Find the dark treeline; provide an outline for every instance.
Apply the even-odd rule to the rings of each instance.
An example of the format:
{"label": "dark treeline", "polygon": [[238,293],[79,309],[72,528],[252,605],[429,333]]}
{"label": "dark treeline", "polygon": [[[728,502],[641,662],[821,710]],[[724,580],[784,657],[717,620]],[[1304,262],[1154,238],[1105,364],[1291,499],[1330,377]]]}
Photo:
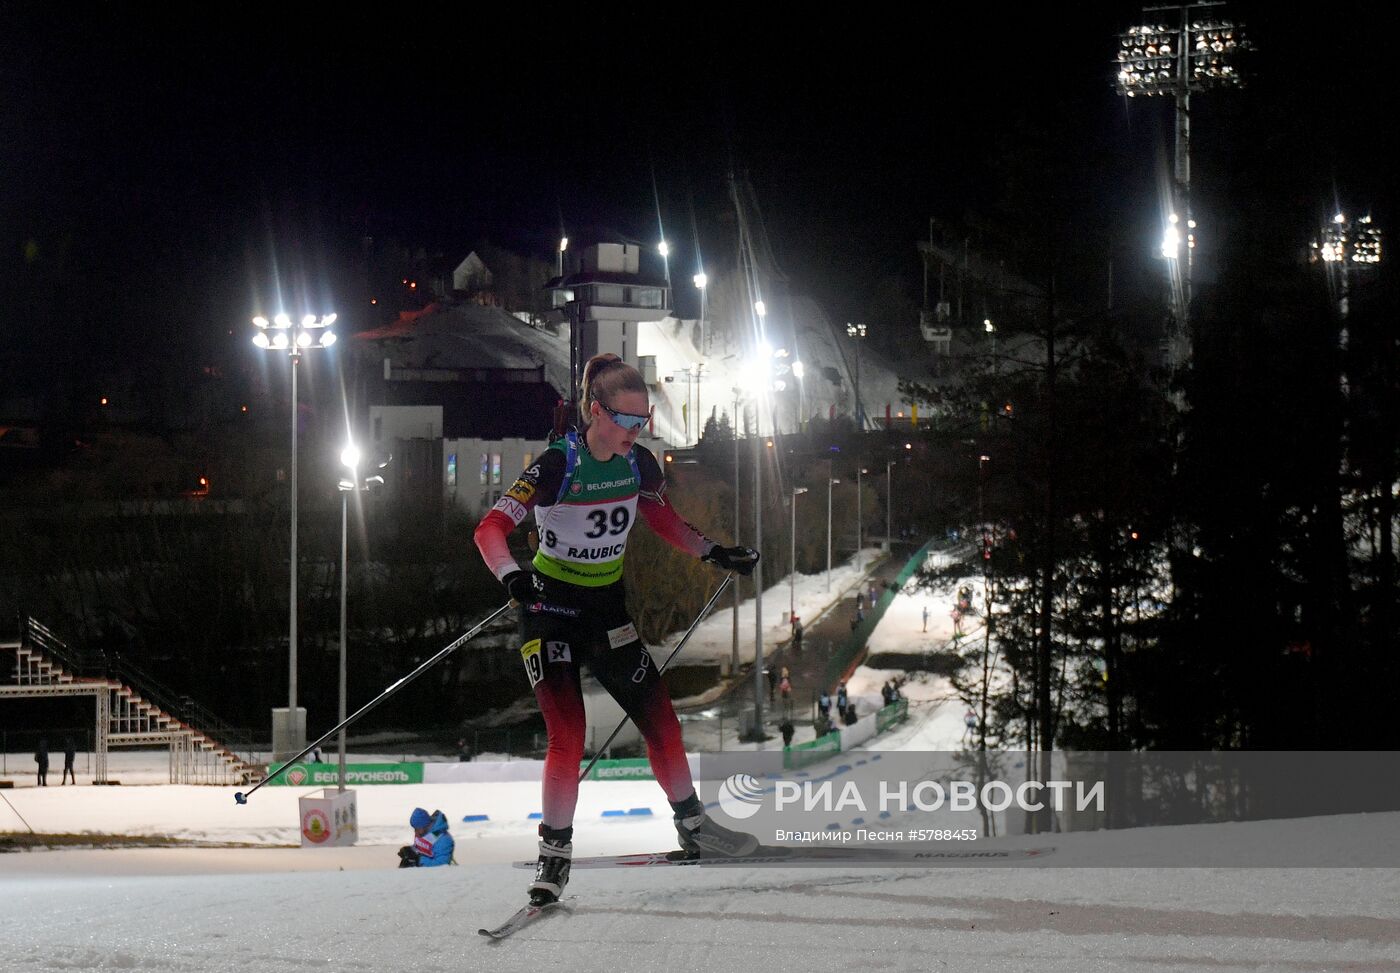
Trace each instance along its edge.
{"label": "dark treeline", "polygon": [[1274,255],[1229,259],[1193,304],[1194,355],[1190,368],[1172,378],[1123,345],[1124,321],[1057,303],[1049,268],[1040,311],[1007,324],[1020,340],[1018,357],[975,348],[961,364],[963,384],[911,384],[908,390],[936,407],[930,446],[963,456],[959,472],[947,480],[946,519],[967,538],[956,564],[924,578],[935,589],[951,590],[955,577],[981,576],[973,602],[984,624],[960,648],[965,666],[957,685],[980,719],[976,746],[1106,749],[1309,749],[1389,747],[1398,739],[1386,705],[1397,674],[1393,502],[1397,448],[1395,298],[1389,268],[1353,276],[1345,318],[1324,267]]}

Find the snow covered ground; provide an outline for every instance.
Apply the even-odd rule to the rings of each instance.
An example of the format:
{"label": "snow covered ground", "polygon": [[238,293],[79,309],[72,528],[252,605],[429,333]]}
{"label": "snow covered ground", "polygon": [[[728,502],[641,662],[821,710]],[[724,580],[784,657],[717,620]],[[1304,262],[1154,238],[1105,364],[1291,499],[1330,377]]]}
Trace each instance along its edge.
{"label": "snow covered ground", "polygon": [[[256,847],[90,848],[0,854],[0,969],[9,970],[327,971],[548,970],[609,973],[646,970],[803,969],[1006,971],[1332,971],[1391,973],[1400,969],[1400,869],[1366,868],[1366,848],[1398,840],[1400,813],[1053,836],[1054,854],[1029,865],[994,868],[664,868],[577,871],[568,889],[567,909],[504,944],[487,943],[474,930],[504,920],[520,903],[530,875],[510,862],[533,857],[539,784],[527,781],[359,787],[360,839],[352,848],[298,849],[297,800],[306,788],[264,787],[238,807],[230,789],[167,785],[163,753],[116,752],[111,767],[122,787],[30,788],[24,776],[0,797],[0,832],[35,832],[140,835]],[[579,855],[658,850],[675,846],[664,797],[653,782],[609,781],[582,787],[574,841]],[[867,745],[871,749],[951,750],[962,740],[962,706],[940,678],[912,675],[904,684],[911,720]],[[942,648],[950,637],[949,599],[920,593],[896,598],[871,639],[871,652]],[[408,840],[407,813],[415,806],[444,809],[451,821],[460,868],[398,871],[395,849]],[[1184,837],[1195,848],[1267,864],[1272,848],[1305,849],[1333,868],[1131,868],[1134,856],[1179,846]],[[700,626],[696,653],[728,653],[730,624],[726,613]],[[814,616],[825,603],[825,575],[798,579],[799,614]],[[854,695],[878,702],[879,685],[896,673],[861,668],[849,682]],[[1112,843],[1126,868],[1074,867]],[[1042,846],[1047,840],[1022,836],[985,840],[980,847]],[[604,810],[651,807],[651,817],[604,818]],[[771,614],[783,637],[784,585]],[[856,581],[851,576],[833,579],[833,595]],[[930,605],[929,633],[921,632],[923,603]]]}
{"label": "snow covered ground", "polygon": [[[567,911],[549,917],[515,939],[492,945],[473,931],[506,918],[520,903],[528,876],[500,859],[529,854],[529,840],[467,840],[457,868],[395,871],[391,848],[288,850],[170,849],[33,853],[0,857],[0,894],[7,905],[0,941],[5,970],[39,970],[308,971],[564,970],[603,973],[650,970],[809,969],[1008,971],[1334,971],[1393,973],[1400,965],[1400,869],[1084,869],[1047,867],[910,869],[642,869],[577,871],[568,889]],[[1317,840],[1333,832],[1339,821],[1302,821],[1200,829],[1202,841]],[[591,852],[664,846],[662,821],[641,825],[580,827],[577,843]],[[1393,837],[1400,819],[1386,814],[1339,823]],[[1061,855],[1102,834],[1057,835]]]}
{"label": "snow covered ground", "polygon": [[[797,614],[808,628],[833,605],[840,602],[866,574],[876,560],[884,557],[876,546],[862,551],[858,570],[855,558],[834,564],[828,588],[826,571],[811,575],[783,576],[764,592],[763,611],[765,652],[770,652],[792,635],[787,615],[791,599]],[[709,616],[702,622],[677,658],[677,663],[723,662],[732,656],[733,608],[732,597],[726,592]],[[741,662],[753,662],[754,652],[755,603],[752,598],[740,603],[739,620]],[[655,654],[664,660],[684,633],[676,633],[656,648]]]}

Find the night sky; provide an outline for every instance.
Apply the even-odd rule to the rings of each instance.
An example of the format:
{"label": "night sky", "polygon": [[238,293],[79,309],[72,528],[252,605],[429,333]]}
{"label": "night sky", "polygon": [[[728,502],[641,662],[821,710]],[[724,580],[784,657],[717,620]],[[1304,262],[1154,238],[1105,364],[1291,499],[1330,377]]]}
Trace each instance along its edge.
{"label": "night sky", "polygon": [[[456,250],[483,239],[548,258],[560,228],[607,227],[651,242],[658,233],[653,177],[676,273],[693,274],[695,237],[721,262],[733,255],[725,174],[732,167],[751,179],[779,260],[797,291],[816,295],[835,319],[862,312],[878,280],[898,273],[917,294],[920,268],[914,247],[933,216],[950,225],[977,224],[1085,250],[1088,263],[1115,253],[1145,261],[1155,229],[1155,154],[1165,138],[1165,102],[1126,104],[1110,87],[1117,32],[1140,19],[1136,3],[874,16],[790,7],[785,17],[659,7],[618,18],[557,17],[547,10],[470,18],[385,5],[357,15],[344,5],[285,5],[179,12],[152,4],[8,5],[0,16],[0,218],[7,335],[61,329],[63,357],[76,368],[137,355],[187,328],[217,334],[245,325],[276,264],[285,283],[336,304],[335,286],[364,235]],[[1315,7],[1305,21],[1276,4],[1232,5],[1258,48],[1249,89],[1200,99],[1196,117],[1198,199],[1234,244],[1276,246],[1283,261],[1304,242],[1335,186],[1344,204],[1369,208],[1393,231],[1395,90],[1385,38],[1397,21],[1385,4],[1330,4]]]}

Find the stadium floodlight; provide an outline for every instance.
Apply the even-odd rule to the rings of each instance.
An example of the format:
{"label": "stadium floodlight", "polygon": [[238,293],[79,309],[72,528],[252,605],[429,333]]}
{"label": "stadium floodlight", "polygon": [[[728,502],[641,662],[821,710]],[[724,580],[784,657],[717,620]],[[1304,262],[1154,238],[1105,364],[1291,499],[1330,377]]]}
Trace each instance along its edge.
{"label": "stadium floodlight", "polygon": [[860,393],[861,346],[867,335],[867,326],[863,323],[847,323],[846,330],[847,335],[855,341],[856,359],[856,366],[854,379],[855,406],[853,411],[858,432],[864,429],[864,419]]}
{"label": "stadium floodlight", "polygon": [[[1197,245],[1191,201],[1190,154],[1190,95],[1242,84],[1238,64],[1240,55],[1251,48],[1239,23],[1219,17],[1224,4],[1210,0],[1183,5],[1144,8],[1144,22],[1122,31],[1116,56],[1116,91],[1127,97],[1169,96],[1175,101],[1175,140],[1171,199],[1163,199],[1163,210],[1174,214],[1165,229],[1158,252],[1170,262],[1171,292],[1171,320],[1167,343],[1169,366],[1174,372],[1190,359],[1189,319],[1191,302],[1194,253]],[[1161,23],[1154,18],[1174,15],[1176,23]]]}
{"label": "stadium floodlight", "polygon": [[286,718],[285,737],[279,737],[274,729],[274,737],[289,754],[299,747],[305,724],[298,719],[297,694],[297,498],[298,494],[297,473],[297,375],[299,362],[305,352],[315,347],[326,348],[335,343],[336,335],[330,328],[337,318],[333,313],[320,316],[305,314],[295,326],[289,314],[283,312],[275,315],[271,322],[263,315],[254,316],[253,323],[257,330],[252,339],[257,348],[287,353],[291,361],[291,405],[290,528],[289,663],[289,704]]}
{"label": "stadium floodlight", "polygon": [[1173,212],[1169,217],[1167,225],[1164,230],[1161,246],[1161,254],[1165,259],[1173,260],[1178,258],[1180,253],[1181,237],[1179,226],[1179,216]]}
{"label": "stadium floodlight", "polygon": [[1322,227],[1319,238],[1311,243],[1310,261],[1362,269],[1379,264],[1382,256],[1382,233],[1369,214],[1354,220],[1348,219],[1344,213],[1338,213]]}
{"label": "stadium floodlight", "polygon": [[[1170,95],[1242,84],[1236,61],[1240,53],[1251,48],[1240,25],[1228,20],[1185,21],[1179,25],[1151,24],[1132,26],[1121,34],[1117,58],[1116,86],[1119,92],[1129,97]],[[1183,12],[1206,5],[1182,8]]]}

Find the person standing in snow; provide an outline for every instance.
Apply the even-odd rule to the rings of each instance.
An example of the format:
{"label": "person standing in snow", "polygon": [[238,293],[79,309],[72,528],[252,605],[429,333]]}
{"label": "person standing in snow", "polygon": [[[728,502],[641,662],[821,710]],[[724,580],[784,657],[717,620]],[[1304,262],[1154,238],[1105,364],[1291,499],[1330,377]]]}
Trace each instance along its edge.
{"label": "person standing in snow", "polygon": [[[679,724],[657,665],[639,636],[626,608],[622,579],[625,544],[638,514],[670,545],[722,569],[749,575],[760,555],[747,547],[722,547],[685,522],[666,501],[664,473],[653,454],[635,441],[652,417],[647,387],[640,373],[613,354],[593,356],[584,366],[580,430],[570,430],[523,472],[476,528],[475,541],[486,563],[520,607],[522,660],[547,726],[538,865],[529,898],[538,906],[558,900],[568,879],[572,852],[573,823],[586,725],[579,673],[585,663],[637,726],[645,741],[653,773],[670,801],[681,847],[692,854],[743,856],[757,847],[757,838],[721,827],[708,817],[692,782]],[[522,570],[508,549],[507,536],[534,510],[538,529],[538,548],[529,566]]]}
{"label": "person standing in snow", "polygon": [[76,786],[76,779],[74,765],[76,751],[73,739],[71,736],[64,738],[64,761],[63,776],[61,782],[61,786],[67,784],[69,778],[72,777],[72,781]]}
{"label": "person standing in snow", "polygon": [[46,738],[41,738],[36,749],[35,758],[37,765],[37,786],[48,786],[46,779],[49,767],[49,752]]}

